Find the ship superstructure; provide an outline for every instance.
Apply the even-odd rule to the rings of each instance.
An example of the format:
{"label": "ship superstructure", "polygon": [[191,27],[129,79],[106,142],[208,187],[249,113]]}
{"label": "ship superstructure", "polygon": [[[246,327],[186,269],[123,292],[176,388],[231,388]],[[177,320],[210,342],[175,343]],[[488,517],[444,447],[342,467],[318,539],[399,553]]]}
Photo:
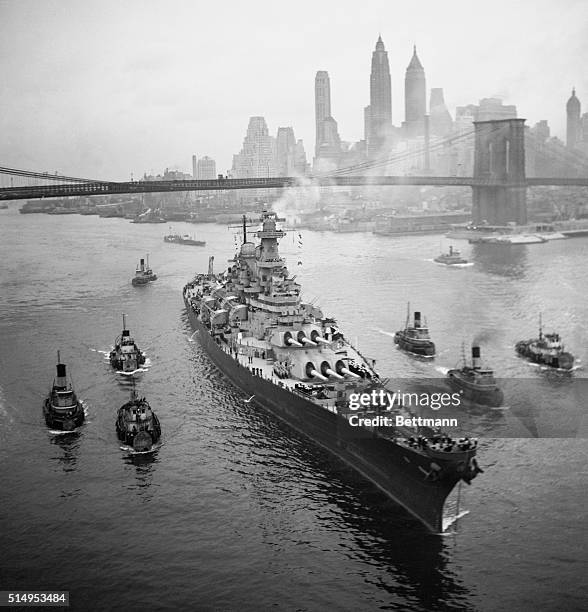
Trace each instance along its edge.
{"label": "ship superstructure", "polygon": [[337,455],[377,485],[434,531],[441,531],[443,504],[448,494],[460,479],[469,482],[480,471],[475,462],[476,446],[473,442],[461,447],[449,441],[439,453],[415,428],[385,424],[384,418],[395,424],[397,416],[409,418],[409,413],[403,408],[365,403],[355,406],[357,397],[377,396],[386,391],[371,361],[367,359],[344,337],[333,318],[326,317],[318,307],[302,300],[300,286],[289,272],[278,250],[278,242],[286,233],[277,227],[276,213],[264,211],[261,216],[261,229],[254,234],[259,243],[248,240],[247,220],[243,217],[243,241],[226,272],[214,275],[210,261],[208,274],[200,274],[184,287],[184,299],[191,324],[197,330],[200,341],[218,367],[239,387],[255,397],[256,402]]}

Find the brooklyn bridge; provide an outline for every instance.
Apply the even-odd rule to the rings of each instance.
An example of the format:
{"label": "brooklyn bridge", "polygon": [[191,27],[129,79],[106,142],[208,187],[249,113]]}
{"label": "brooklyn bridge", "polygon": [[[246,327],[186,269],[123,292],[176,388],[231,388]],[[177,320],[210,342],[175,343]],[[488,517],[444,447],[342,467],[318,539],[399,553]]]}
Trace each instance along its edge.
{"label": "brooklyn bridge", "polygon": [[[0,185],[9,182],[9,186],[0,187],[0,200],[36,199],[40,198],[169,192],[263,189],[295,189],[303,186],[334,187],[369,186],[451,186],[471,188],[473,197],[472,218],[473,223],[486,222],[499,225],[511,222],[522,224],[527,223],[526,189],[530,186],[565,186],[588,187],[588,171],[585,165],[575,169],[576,177],[527,177],[525,169],[525,135],[524,118],[475,122],[472,131],[432,143],[426,143],[424,149],[393,156],[386,156],[330,172],[302,177],[266,177],[232,178],[221,176],[212,180],[183,180],[127,181],[119,182],[87,179],[0,167]],[[420,175],[404,175],[388,174],[394,165],[410,156],[423,158],[426,171],[428,156],[435,150],[449,150],[467,139],[474,139],[473,176],[434,176],[427,172]]]}

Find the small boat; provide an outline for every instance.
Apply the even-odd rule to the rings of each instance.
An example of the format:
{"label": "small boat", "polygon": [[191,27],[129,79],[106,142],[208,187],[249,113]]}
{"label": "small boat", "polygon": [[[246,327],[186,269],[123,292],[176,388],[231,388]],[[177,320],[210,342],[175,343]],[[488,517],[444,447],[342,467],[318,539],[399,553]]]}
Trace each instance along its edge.
{"label": "small boat", "polygon": [[457,391],[464,397],[477,403],[493,407],[501,407],[504,397],[503,393],[499,388],[492,369],[482,366],[481,361],[481,352],[479,346],[475,345],[472,348],[472,361],[471,365],[467,365],[464,353],[462,356],[462,367],[449,370],[447,374],[447,379],[451,387]]}
{"label": "small boat", "polygon": [[111,365],[117,370],[122,372],[129,373],[136,371],[139,367],[145,363],[146,357],[139,349],[126,326],[126,315],[123,314],[123,329],[121,335],[116,338],[114,349],[110,352],[109,357]]}
{"label": "small boat", "polygon": [[171,227],[170,229],[170,234],[164,236],[164,241],[170,243],[189,245],[196,246],[205,246],[207,242],[203,241],[197,240],[193,237],[187,234],[183,235],[171,233]]}
{"label": "small boat", "polygon": [[571,370],[574,365],[574,356],[565,350],[559,334],[555,333],[544,334],[542,330],[542,321],[540,315],[539,324],[539,338],[516,342],[515,351],[521,356],[536,363],[558,369]]}
{"label": "small boat", "polygon": [[54,430],[67,431],[72,431],[83,423],[85,419],[84,409],[81,403],[77,398],[72,386],[68,379],[66,371],[66,364],[60,363],[60,354],[58,350],[57,357],[57,375],[53,382],[52,388],[43,405],[43,413],[47,426]]}
{"label": "small boat", "polygon": [[132,284],[135,286],[144,285],[148,283],[157,279],[157,276],[149,266],[148,257],[147,255],[145,259],[141,258],[139,264],[136,269],[135,275],[132,280]]}
{"label": "small boat", "polygon": [[435,262],[441,263],[446,265],[467,264],[469,261],[461,257],[460,251],[459,251],[451,246],[450,245],[448,253],[443,253],[434,259]]}
{"label": "small boat", "polygon": [[427,325],[422,323],[421,318],[421,313],[417,311],[414,314],[414,319],[412,327],[410,324],[410,305],[409,303],[406,322],[404,329],[396,332],[394,336],[394,342],[403,350],[410,353],[426,357],[433,357],[436,351],[435,344],[431,341],[429,331]]}
{"label": "small boat", "polygon": [[132,389],[130,401],[126,403],[118,410],[116,424],[116,430],[118,438],[127,446],[131,447],[135,452],[147,452],[152,450],[153,445],[158,441],[161,436],[161,428],[159,420],[144,397],[139,398],[134,388]]}

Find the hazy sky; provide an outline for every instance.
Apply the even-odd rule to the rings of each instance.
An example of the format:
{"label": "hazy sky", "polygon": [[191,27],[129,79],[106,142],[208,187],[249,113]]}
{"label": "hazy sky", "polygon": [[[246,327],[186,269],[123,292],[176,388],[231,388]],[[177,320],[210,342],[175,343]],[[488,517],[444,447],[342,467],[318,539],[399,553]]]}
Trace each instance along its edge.
{"label": "hazy sky", "polygon": [[479,102],[480,98],[501,95],[507,104],[515,104],[529,125],[547,118],[555,136],[565,137],[565,105],[573,85],[588,112],[588,0],[517,0],[475,1],[447,0],[279,1],[69,0],[0,0],[0,165],[93,178],[121,180],[169,167],[191,172],[191,154],[216,158],[218,171],[225,172],[241,147],[250,115],[263,115],[273,136],[279,126],[293,126],[297,138],[302,138],[310,161],[314,148],[314,78],[317,70],[328,70],[331,81],[332,109],[343,140],[355,141],[363,138],[363,109],[369,102],[370,57],[380,32],[388,52],[392,77],[393,123],[398,126],[404,119],[404,73],[415,43],[427,76],[427,87],[442,87],[452,116],[456,106]]}

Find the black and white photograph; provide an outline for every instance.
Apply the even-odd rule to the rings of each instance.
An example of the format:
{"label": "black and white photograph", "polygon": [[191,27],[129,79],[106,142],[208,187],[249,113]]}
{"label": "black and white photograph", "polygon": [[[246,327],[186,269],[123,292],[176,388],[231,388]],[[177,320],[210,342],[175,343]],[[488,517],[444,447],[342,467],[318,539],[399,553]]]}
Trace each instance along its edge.
{"label": "black and white photograph", "polygon": [[0,0],[0,609],[53,608],[81,611],[315,612],[342,611],[578,612],[588,610],[588,313],[588,4],[583,0],[364,2],[318,0],[207,3],[195,0]]}

